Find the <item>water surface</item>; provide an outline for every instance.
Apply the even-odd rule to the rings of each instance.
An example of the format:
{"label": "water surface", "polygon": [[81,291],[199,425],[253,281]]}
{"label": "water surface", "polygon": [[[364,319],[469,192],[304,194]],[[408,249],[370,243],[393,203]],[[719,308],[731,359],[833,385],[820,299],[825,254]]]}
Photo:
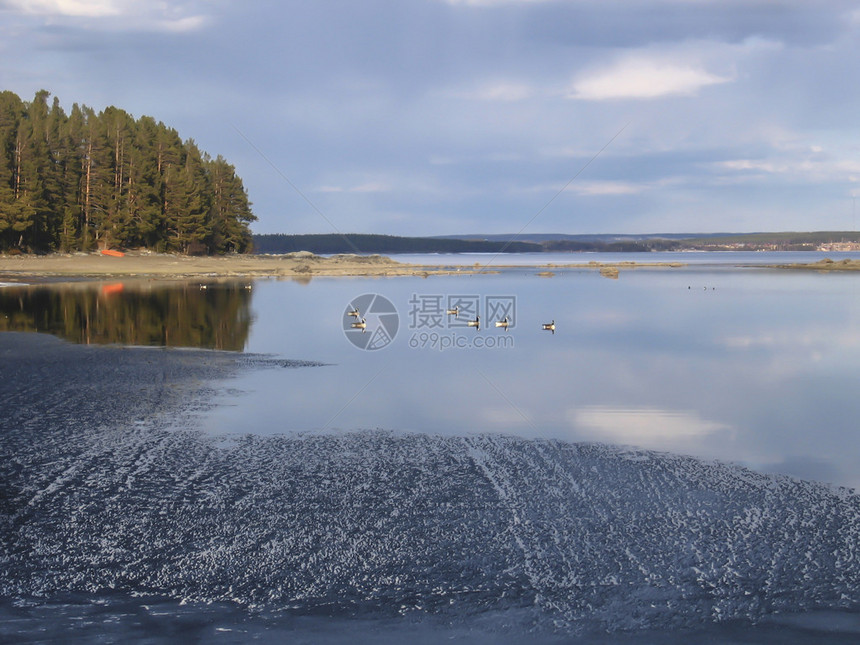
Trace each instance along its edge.
{"label": "water surface", "polygon": [[[329,364],[314,370],[251,371],[231,382],[201,425],[212,434],[252,432],[267,435],[293,431],[376,428],[454,435],[491,432],[577,441],[599,441],[731,461],[762,471],[783,473],[853,487],[860,486],[855,456],[860,450],[856,421],[860,414],[860,306],[857,275],[740,268],[724,254],[707,254],[714,260],[676,268],[623,270],[616,280],[583,266],[555,269],[551,278],[522,265],[485,275],[378,278],[317,278],[309,282],[266,280],[249,283],[142,283],[127,282],[51,287],[8,287],[0,290],[3,328],[52,332],[74,341],[207,347],[262,353]],[[390,300],[400,318],[396,338],[381,349],[365,352],[349,341],[349,305],[363,294],[378,294]],[[507,330],[493,325],[503,312],[511,314]],[[480,330],[466,325],[478,313],[484,318]],[[463,311],[455,318],[444,311],[457,302]],[[548,321],[556,321],[555,334],[541,329]],[[370,319],[367,334],[380,324]]]}
{"label": "water surface", "polygon": [[[671,268],[623,269],[615,280],[583,265],[542,272],[522,265],[482,275],[284,280],[153,283],[133,281],[0,288],[0,329],[48,332],[78,343],[210,348],[209,358],[248,352],[327,363],[324,367],[245,369],[201,392],[215,407],[193,406],[151,428],[134,412],[117,427],[99,420],[81,392],[89,388],[119,402],[153,387],[168,396],[175,385],[165,363],[188,354],[170,350],[159,363],[144,350],[74,347],[104,370],[73,362],[77,378],[61,377],[56,356],[34,355],[36,373],[53,380],[39,400],[15,407],[5,445],[18,446],[8,466],[26,523],[8,534],[18,546],[6,572],[0,632],[14,638],[66,634],[71,622],[93,633],[150,642],[155,619],[162,634],[239,642],[252,638],[322,640],[451,640],[573,642],[587,630],[612,631],[601,642],[853,642],[856,638],[856,496],[814,483],[756,476],[728,465],[569,441],[620,444],[742,464],[754,469],[850,487],[860,485],[856,461],[860,340],[856,273],[789,272],[716,261]],[[68,419],[78,439],[60,438],[64,395],[89,410]],[[125,397],[94,381],[114,382],[123,369],[139,376]],[[13,380],[3,382],[18,397],[29,391]],[[567,440],[559,443],[511,440],[511,436]],[[117,589],[103,598],[92,590]],[[363,317],[366,332],[351,326]],[[494,325],[507,314],[508,329]]]}

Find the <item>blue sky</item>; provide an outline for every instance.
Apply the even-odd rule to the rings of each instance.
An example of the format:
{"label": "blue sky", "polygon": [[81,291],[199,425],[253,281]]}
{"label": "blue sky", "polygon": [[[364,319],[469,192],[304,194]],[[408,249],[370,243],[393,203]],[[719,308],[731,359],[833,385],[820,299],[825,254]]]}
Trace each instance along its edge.
{"label": "blue sky", "polygon": [[236,166],[254,204],[257,233],[369,232],[409,235],[476,233],[624,233],[856,229],[855,197],[860,189],[860,3],[777,0],[358,0],[268,1],[0,0],[0,86],[28,100],[42,87],[58,97],[67,112],[76,101],[100,110],[110,105],[161,120],[212,155],[221,154]]}

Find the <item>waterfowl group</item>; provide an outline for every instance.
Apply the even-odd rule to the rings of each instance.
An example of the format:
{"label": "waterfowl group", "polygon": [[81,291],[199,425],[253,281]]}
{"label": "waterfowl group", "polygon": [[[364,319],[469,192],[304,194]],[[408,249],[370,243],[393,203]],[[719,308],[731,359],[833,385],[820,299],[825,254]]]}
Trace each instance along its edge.
{"label": "waterfowl group", "polygon": [[[512,325],[512,322],[507,315],[501,319],[494,322],[495,328],[502,328],[507,331],[508,327]],[[546,330],[554,334],[556,329],[555,319],[550,322],[541,324],[542,330]],[[475,320],[471,320],[467,322],[467,326],[480,329],[480,320],[479,316],[476,316]],[[451,313],[450,309],[448,313]]]}
{"label": "waterfowl group", "polygon": [[[366,331],[366,320],[362,317],[360,312],[356,307],[352,307],[346,314],[356,320],[351,323],[351,328]],[[512,322],[506,314],[504,317],[494,322],[495,327],[504,329],[507,331]],[[470,320],[466,321],[466,325],[480,330],[481,325],[480,320],[480,316],[476,315],[474,320]],[[554,334],[556,327],[554,318],[551,322],[542,324],[541,328]],[[446,315],[458,317],[460,312],[459,307],[455,307],[446,310]],[[206,288],[202,284],[200,288]]]}

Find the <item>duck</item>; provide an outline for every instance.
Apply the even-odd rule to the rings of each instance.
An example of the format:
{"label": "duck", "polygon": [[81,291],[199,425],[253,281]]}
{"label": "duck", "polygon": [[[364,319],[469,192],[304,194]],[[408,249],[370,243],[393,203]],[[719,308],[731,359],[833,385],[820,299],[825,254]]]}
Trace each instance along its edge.
{"label": "duck", "polygon": [[509,320],[507,316],[504,317],[504,318],[500,320],[495,322],[495,326],[498,328],[503,328],[507,330],[509,324]]}
{"label": "duck", "polygon": [[452,315],[456,317],[460,316],[459,315],[459,307],[455,307],[452,309],[447,309],[446,312],[448,316]]}
{"label": "duck", "polygon": [[349,316],[354,317],[358,319],[360,317],[360,313],[358,309],[354,307],[348,313]]}
{"label": "duck", "polygon": [[357,329],[361,329],[363,333],[364,332],[366,331],[366,320],[363,318],[359,319],[361,320],[351,323],[351,327]]}
{"label": "duck", "polygon": [[475,320],[471,321],[467,321],[467,326],[471,327],[475,327],[476,329],[480,329],[480,320],[479,316],[476,315],[476,316]]}
{"label": "duck", "polygon": [[542,329],[551,331],[554,335],[555,329],[555,325],[554,318],[550,323],[546,323],[542,324]]}

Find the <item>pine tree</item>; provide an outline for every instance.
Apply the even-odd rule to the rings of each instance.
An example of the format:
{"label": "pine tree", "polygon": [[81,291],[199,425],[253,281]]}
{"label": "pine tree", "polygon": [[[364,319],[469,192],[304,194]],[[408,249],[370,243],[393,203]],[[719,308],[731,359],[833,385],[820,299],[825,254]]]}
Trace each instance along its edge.
{"label": "pine tree", "polygon": [[13,223],[18,220],[20,216],[17,212],[18,207],[14,188],[16,183],[16,155],[15,144],[18,140],[18,129],[24,117],[25,107],[22,101],[12,92],[5,91],[0,93],[0,250],[13,246]]}
{"label": "pine tree", "polygon": [[131,246],[155,247],[157,243],[157,234],[162,225],[161,197],[163,189],[163,179],[159,170],[159,157],[157,144],[159,127],[151,117],[142,117],[137,123],[131,157],[129,161],[128,178],[128,193],[129,233],[126,243]]}
{"label": "pine tree", "polygon": [[182,253],[202,253],[206,248],[203,242],[209,235],[211,230],[207,222],[209,212],[208,181],[199,150],[191,139],[183,147],[181,167],[173,167],[169,175],[168,188],[169,193],[164,200],[170,205],[166,213],[166,221],[170,237],[168,243],[171,248]]}
{"label": "pine tree", "polygon": [[236,176],[234,167],[219,155],[214,161],[206,159],[212,187],[212,233],[209,244],[211,251],[216,253],[235,252],[244,252],[250,248],[251,240],[247,225],[256,219],[251,210],[247,194],[240,178]]}

